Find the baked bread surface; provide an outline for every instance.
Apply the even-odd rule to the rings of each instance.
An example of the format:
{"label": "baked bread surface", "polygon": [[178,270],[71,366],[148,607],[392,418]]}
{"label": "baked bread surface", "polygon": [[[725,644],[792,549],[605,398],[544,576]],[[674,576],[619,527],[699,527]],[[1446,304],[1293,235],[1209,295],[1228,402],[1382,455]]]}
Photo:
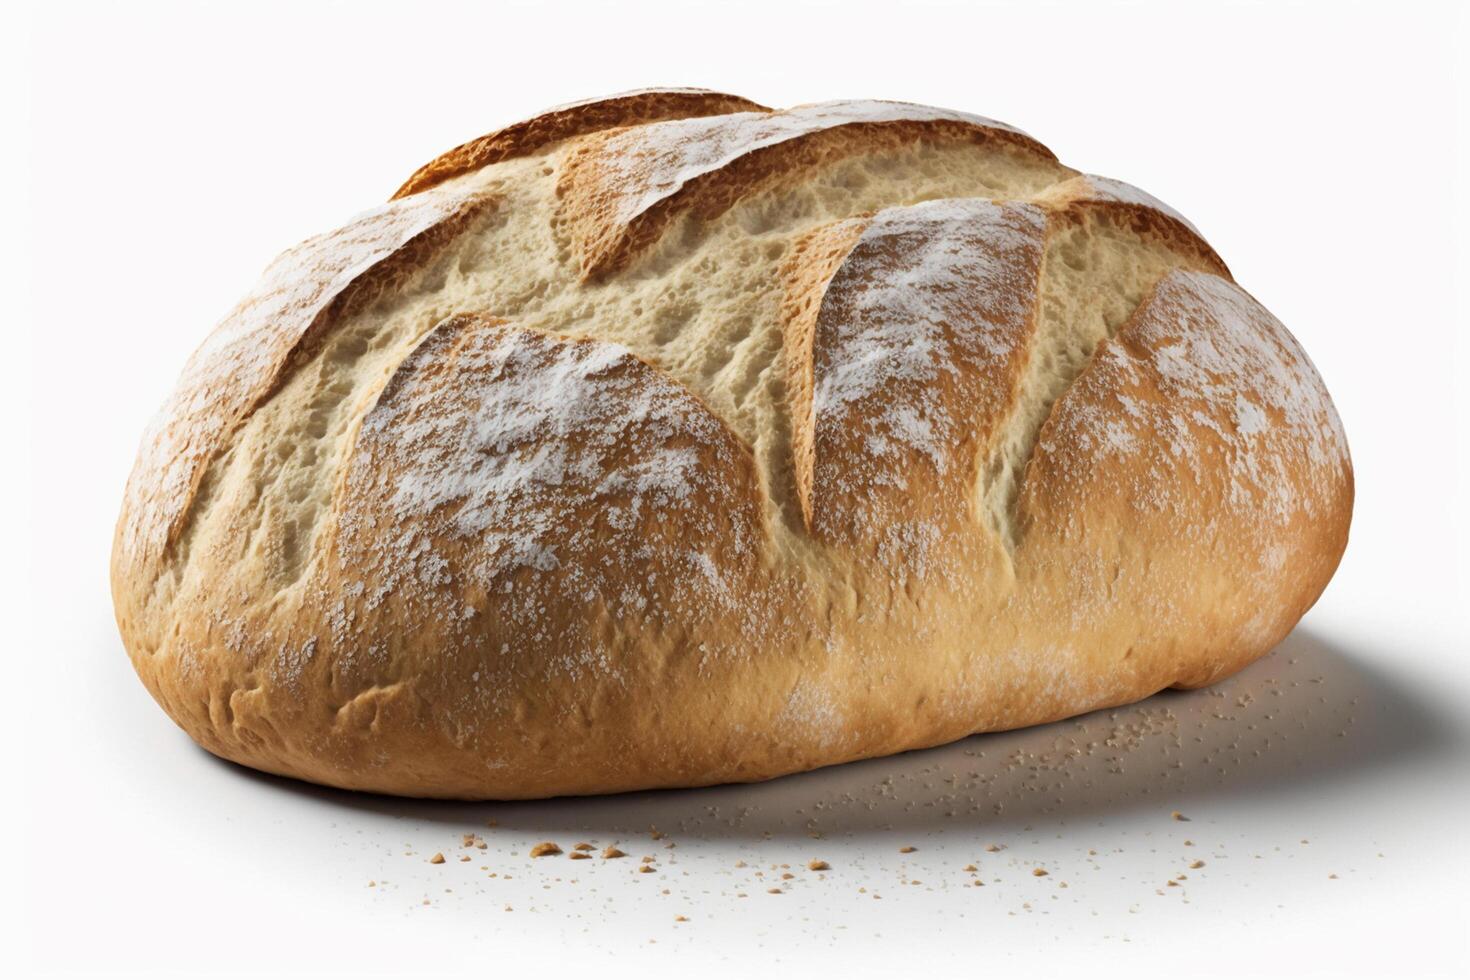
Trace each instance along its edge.
{"label": "baked bread surface", "polygon": [[773,111],[730,95],[673,88],[576,103],[470,142],[421,168],[389,202],[285,253],[200,347],[144,438],[118,523],[111,571],[118,623],[138,675],[171,717],[208,751],[251,767],[341,787],[438,798],[525,798],[753,780],[1052,720],[1226,677],[1274,647],[1320,595],[1346,547],[1353,478],[1342,427],[1312,362],[1183,217],[1135,187],[1068,169],[1026,133],[977,116],[899,103],[837,102]]}

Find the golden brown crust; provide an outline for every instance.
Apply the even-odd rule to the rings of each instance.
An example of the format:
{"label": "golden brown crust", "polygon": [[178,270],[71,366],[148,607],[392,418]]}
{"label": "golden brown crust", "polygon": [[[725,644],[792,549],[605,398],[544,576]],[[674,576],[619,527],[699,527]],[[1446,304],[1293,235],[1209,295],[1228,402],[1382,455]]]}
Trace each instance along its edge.
{"label": "golden brown crust", "polygon": [[666,120],[740,112],[769,111],[766,107],[737,96],[697,89],[649,89],[589,100],[554,109],[477,138],[444,153],[416,171],[393,195],[393,200],[418,193],[491,164],[534,153],[552,144],[599,131]]}
{"label": "golden brown crust", "polygon": [[279,257],[266,271],[261,286],[220,323],[187,363],[175,393],[144,437],[140,464],[129,483],[127,516],[120,529],[125,551],[155,558],[172,543],[184,524],[206,467],[235,426],[271,394],[282,377],[311,352],[320,335],[378,293],[393,289],[471,221],[495,203],[480,195],[436,195],[368,211],[337,231],[310,239]]}
{"label": "golden brown crust", "polygon": [[968,199],[935,201],[873,215],[826,282],[818,312],[790,321],[789,370],[804,377],[790,386],[797,465],[803,513],[816,539],[859,549],[863,557],[893,571],[912,569],[919,575],[948,548],[967,538],[978,460],[1014,399],[1034,327],[1037,284],[1045,241],[1046,217],[1036,206]]}
{"label": "golden brown crust", "polygon": [[[1346,546],[1353,476],[1340,424],[1320,378],[1291,334],[1240,287],[1188,221],[1139,190],[1069,171],[1012,129],[935,109],[845,104],[778,114],[720,116],[573,136],[556,175],[539,160],[484,162],[485,176],[414,193],[286,255],[197,355],[138,455],[115,538],[112,577],[119,627],[139,677],[170,716],[207,750],[250,766],[336,786],[422,796],[508,799],[753,780],[1059,718],[1218,678],[1268,651],[1322,592]],[[659,257],[628,270],[625,262],[658,237]],[[672,215],[687,216],[699,235],[668,235]]]}
{"label": "golden brown crust", "polygon": [[719,216],[740,200],[782,183],[793,182],[821,167],[858,154],[875,154],[924,141],[999,145],[1053,164],[1056,158],[1046,147],[1022,132],[987,119],[899,103],[821,103],[759,116],[737,115],[648,126],[596,135],[575,148],[564,166],[559,185],[563,217],[579,255],[584,278],[593,279],[615,272],[660,236],[675,218],[687,214],[706,221]]}
{"label": "golden brown crust", "polygon": [[1187,219],[1147,193],[1120,181],[1085,174],[1057,183],[1036,197],[1035,201],[1058,215],[1074,219],[1099,212],[1120,219],[1138,235],[1157,238],[1182,254],[1194,257],[1225,278],[1230,278],[1230,272],[1224,262]]}
{"label": "golden brown crust", "polygon": [[818,227],[797,241],[782,269],[782,277],[785,287],[782,308],[783,334],[783,359],[787,380],[787,396],[791,421],[793,466],[796,492],[804,525],[812,528],[812,488],[815,468],[814,379],[814,350],[817,322],[830,281],[867,227],[872,216],[865,215]]}
{"label": "golden brown crust", "polygon": [[[1345,548],[1354,490],[1345,437],[1311,361],[1281,324],[1239,287],[1214,275],[1176,271],[1163,279],[1119,333],[1101,346],[1082,375],[1055,405],[1027,472],[1017,505],[1023,538],[1017,567],[1049,575],[1054,557],[1074,551],[1089,556],[1089,568],[1075,585],[1132,627],[1135,647],[1159,657],[1179,657],[1163,638],[1183,633],[1194,646],[1187,660],[1175,659],[1172,686],[1203,686],[1237,670],[1279,642],[1325,588]],[[1130,557],[1142,550],[1146,563]]]}

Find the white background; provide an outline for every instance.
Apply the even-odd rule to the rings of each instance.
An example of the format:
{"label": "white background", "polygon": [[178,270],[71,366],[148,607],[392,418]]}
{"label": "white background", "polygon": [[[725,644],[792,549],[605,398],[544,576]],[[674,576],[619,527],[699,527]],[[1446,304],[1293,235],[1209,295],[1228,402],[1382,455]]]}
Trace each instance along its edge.
{"label": "white background", "polygon": [[[3,948],[24,974],[130,971],[144,975],[399,973],[753,974],[1046,976],[1430,974],[1468,969],[1467,704],[1470,698],[1466,603],[1466,32],[1463,8],[1417,4],[801,4],[636,6],[375,4],[45,6],[5,29],[10,138],[30,227],[6,237],[23,310],[6,324],[6,492],[28,495],[7,509],[30,548],[5,547],[10,631],[3,688],[6,747]],[[1160,696],[1132,710],[744,788],[520,805],[434,805],[329,792],[251,774],[206,757],[166,720],[133,677],[112,623],[106,571],[112,523],[139,435],[191,349],[277,251],[385,198],[420,163],[455,143],[565,100],[656,84],[712,86],[776,105],[838,97],[888,97],[970,110],[1024,126],[1074,166],[1140,184],[1192,217],[1250,290],[1290,326],[1314,357],[1347,424],[1359,481],[1352,541],[1336,581],[1280,651],[1216,691]],[[611,842],[658,858],[656,874],[639,875],[628,862],[529,860],[529,843]],[[460,863],[462,833],[483,832],[489,846]],[[770,896],[776,864],[797,874]],[[27,454],[11,420],[30,422]]]}

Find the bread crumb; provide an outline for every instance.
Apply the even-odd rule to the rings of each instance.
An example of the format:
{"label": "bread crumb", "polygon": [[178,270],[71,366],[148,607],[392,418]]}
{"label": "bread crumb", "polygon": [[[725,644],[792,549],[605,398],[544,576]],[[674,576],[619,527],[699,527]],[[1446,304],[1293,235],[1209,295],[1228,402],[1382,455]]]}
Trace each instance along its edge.
{"label": "bread crumb", "polygon": [[576,843],[573,848],[574,851],[591,851],[595,848],[592,844],[584,842]]}
{"label": "bread crumb", "polygon": [[472,859],[467,855],[463,855],[458,859],[462,862],[468,862]]}
{"label": "bread crumb", "polygon": [[530,852],[530,856],[534,858],[557,855],[563,853],[562,849],[554,842],[547,841],[538,844],[531,848]]}
{"label": "bread crumb", "polygon": [[993,843],[986,845],[986,851],[993,853],[1001,851],[1003,849],[1002,846]]}
{"label": "bread crumb", "polygon": [[747,863],[742,860],[737,860],[734,866],[737,868],[743,868],[747,867]]}
{"label": "bread crumb", "polygon": [[649,865],[645,863],[639,867],[638,871],[641,873],[654,873],[654,868]]}
{"label": "bread crumb", "polygon": [[968,864],[962,868],[963,871],[968,872],[975,872],[979,869],[973,864]]}
{"label": "bread crumb", "polygon": [[437,852],[429,859],[429,863],[434,864],[441,864],[445,863],[445,856],[441,853]]}
{"label": "bread crumb", "polygon": [[569,859],[576,860],[586,860],[591,858],[591,855],[583,851],[573,851],[568,855]]}
{"label": "bread crumb", "polygon": [[906,854],[915,852],[916,848],[912,846],[903,846],[898,849],[900,853]]}
{"label": "bread crumb", "polygon": [[1035,877],[1041,877],[1046,876],[1050,873],[1046,869],[1039,867],[1032,868],[1031,874]]}
{"label": "bread crumb", "polygon": [[1180,811],[1176,810],[1171,812],[1170,816],[1174,821],[1183,822],[1187,822],[1191,819],[1180,812]]}
{"label": "bread crumb", "polygon": [[610,859],[626,857],[626,853],[614,846],[608,846],[603,851],[601,856],[605,859]]}
{"label": "bread crumb", "polygon": [[767,890],[769,894],[782,894],[782,889],[776,887],[772,887]]}
{"label": "bread crumb", "polygon": [[1189,866],[1192,869],[1197,869],[1201,868],[1205,866],[1205,861],[1197,859],[1191,862]]}
{"label": "bread crumb", "polygon": [[641,858],[642,863],[652,863],[657,859],[653,856],[646,855]]}
{"label": "bread crumb", "polygon": [[681,915],[676,915],[674,921],[679,922],[686,922],[690,921],[687,916]]}
{"label": "bread crumb", "polygon": [[781,880],[790,880],[794,878],[794,875],[789,872],[786,872],[781,875]]}
{"label": "bread crumb", "polygon": [[826,861],[818,859],[814,859],[808,862],[808,869],[814,871],[821,871],[830,870],[830,865]]}

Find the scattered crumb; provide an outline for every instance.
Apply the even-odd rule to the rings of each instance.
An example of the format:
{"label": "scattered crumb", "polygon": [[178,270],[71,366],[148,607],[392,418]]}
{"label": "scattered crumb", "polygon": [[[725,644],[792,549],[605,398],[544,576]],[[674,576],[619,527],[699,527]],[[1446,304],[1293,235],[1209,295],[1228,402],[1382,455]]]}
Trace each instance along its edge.
{"label": "scattered crumb", "polygon": [[917,849],[912,846],[903,846],[898,849],[900,853],[914,853]]}
{"label": "scattered crumb", "polygon": [[986,851],[993,853],[1001,851],[1003,846],[992,843],[986,846]]}
{"label": "scattered crumb", "polygon": [[626,853],[614,846],[609,846],[604,849],[601,856],[605,859],[610,859],[626,857]]}
{"label": "scattered crumb", "polygon": [[690,921],[687,916],[681,915],[676,915],[674,921],[679,922],[686,922]]}
{"label": "scattered crumb", "polygon": [[591,855],[583,851],[573,851],[567,856],[572,860],[586,860],[591,858]]}
{"label": "scattered crumb", "polygon": [[1041,877],[1046,876],[1050,873],[1046,869],[1039,867],[1032,868],[1031,874],[1035,877]]}
{"label": "scattered crumb", "polygon": [[573,851],[584,852],[592,851],[594,848],[592,844],[584,842],[580,842],[573,846]]}
{"label": "scattered crumb", "polygon": [[813,859],[808,864],[808,869],[814,871],[824,871],[830,869],[830,865],[825,860]]}
{"label": "scattered crumb", "polygon": [[538,844],[531,848],[530,855],[533,858],[557,855],[563,853],[561,848],[554,842],[547,841]]}
{"label": "scattered crumb", "polygon": [[441,853],[437,852],[429,859],[429,863],[434,864],[441,864],[445,863],[445,856]]}
{"label": "scattered crumb", "polygon": [[1205,866],[1205,861],[1197,859],[1191,862],[1189,866],[1192,869],[1197,869],[1201,868]]}
{"label": "scattered crumb", "polygon": [[638,870],[641,873],[653,873],[655,868],[645,863],[640,866]]}
{"label": "scattered crumb", "polygon": [[767,890],[769,894],[782,894],[782,889],[776,887],[772,887]]}
{"label": "scattered crumb", "polygon": [[979,869],[973,864],[968,864],[962,868],[963,871],[968,872],[975,872]]}
{"label": "scattered crumb", "polygon": [[1191,819],[1180,812],[1180,811],[1176,810],[1171,812],[1170,816],[1174,821],[1187,822]]}

